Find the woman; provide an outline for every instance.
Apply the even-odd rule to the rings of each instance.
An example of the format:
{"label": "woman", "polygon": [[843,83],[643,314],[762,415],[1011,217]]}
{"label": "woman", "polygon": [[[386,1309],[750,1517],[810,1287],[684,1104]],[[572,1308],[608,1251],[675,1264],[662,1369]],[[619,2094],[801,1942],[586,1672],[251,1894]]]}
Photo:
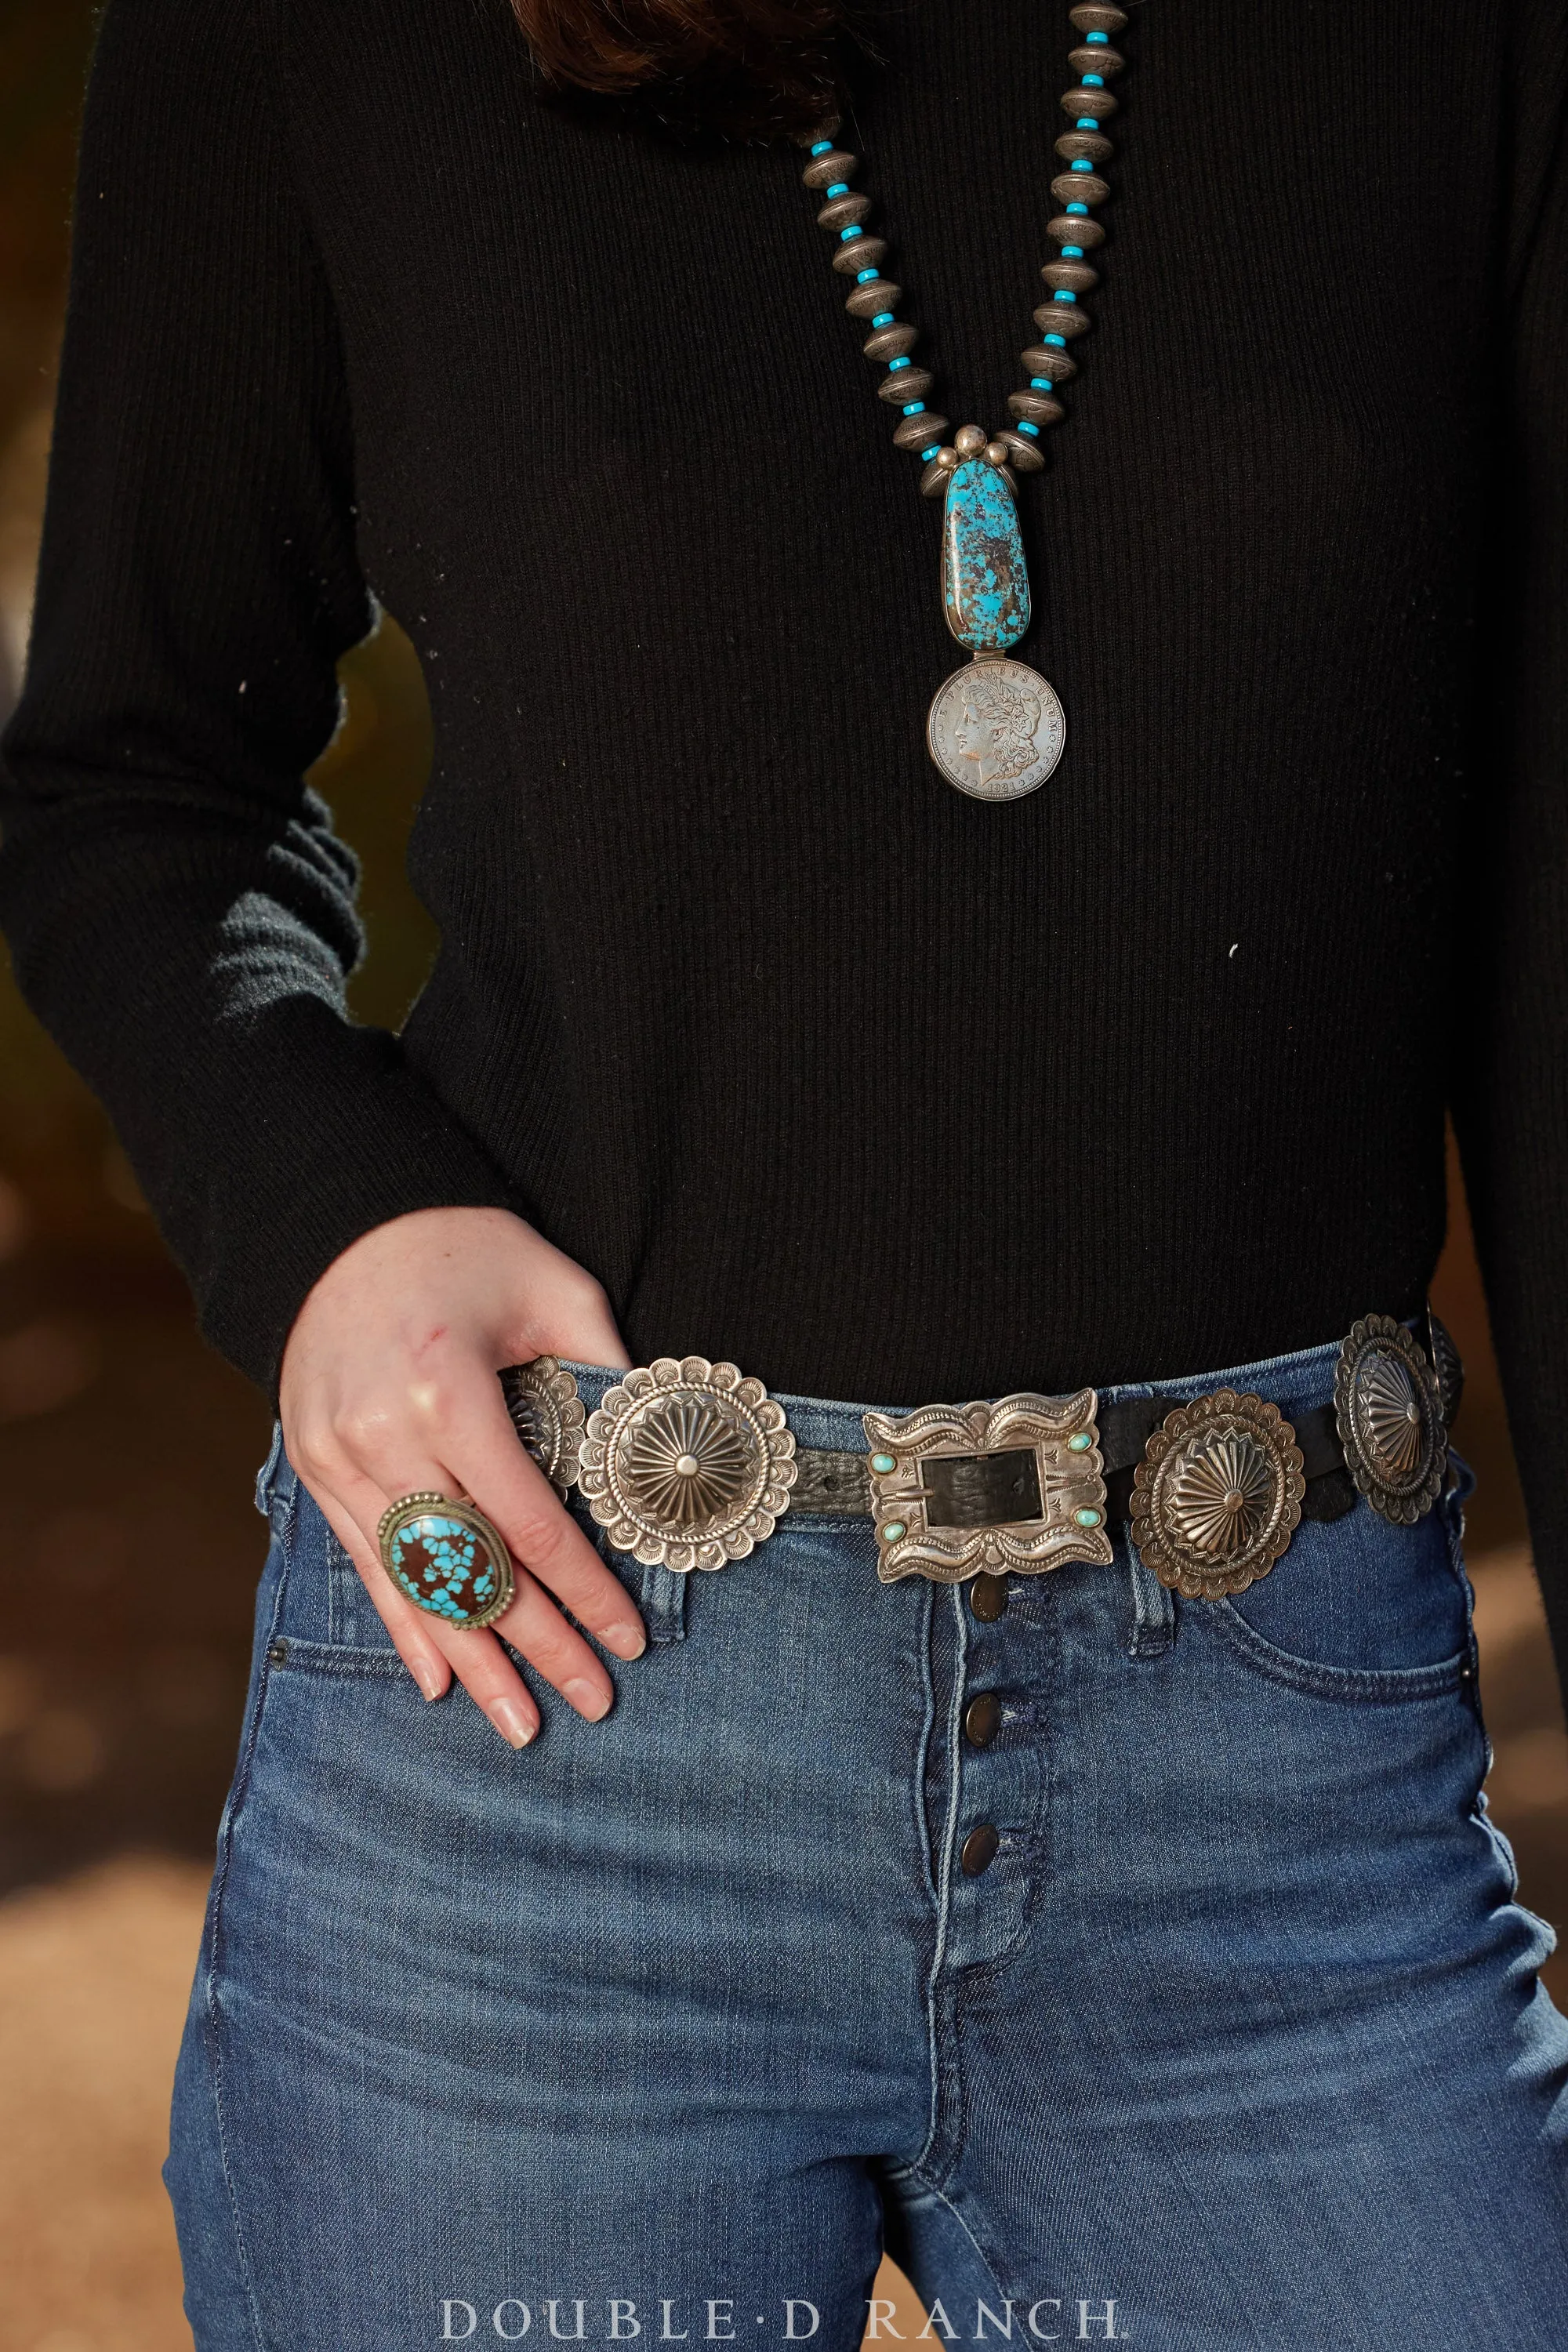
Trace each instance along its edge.
{"label": "woman", "polygon": [[[169,2174],[201,2352],[540,2338],[857,2342],[883,2238],[915,2279],[932,2340],[1129,2341],[1187,2352],[1552,2340],[1564,2301],[1568,2032],[1534,1976],[1548,1942],[1485,1815],[1447,1355],[1423,1303],[1442,1236],[1444,1107],[1459,1123],[1542,1578],[1568,1633],[1563,695],[1568,43],[1546,0],[1434,0],[1416,26],[1354,8],[1078,7],[1069,25],[1018,0],[890,12],[836,95],[832,9],[804,1],[438,0],[110,0],[89,111],[49,517],[27,693],[10,734],[4,909],[28,996],[108,1102],[219,1347],[279,1398],[254,1678],[180,2072]],[[409,628],[429,679],[437,754],[410,857],[443,950],[401,1036],[350,1025],[353,868],[302,776],[336,724],[335,664],[381,603]]]}

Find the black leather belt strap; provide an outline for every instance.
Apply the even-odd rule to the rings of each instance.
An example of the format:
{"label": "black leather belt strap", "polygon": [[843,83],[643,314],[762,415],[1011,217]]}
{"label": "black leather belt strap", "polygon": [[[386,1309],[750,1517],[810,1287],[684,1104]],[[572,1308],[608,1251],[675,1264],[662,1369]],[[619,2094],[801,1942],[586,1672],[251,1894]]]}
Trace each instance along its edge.
{"label": "black leather belt strap", "polygon": [[[963,1457],[935,1457],[925,1465],[925,1485],[933,1500],[931,1524],[955,1527],[1001,1526],[1037,1516],[1041,1507],[1033,1453],[1011,1452]],[[1149,1437],[1171,1412],[1192,1400],[1161,1397],[1130,1399],[1100,1407],[1097,1421],[1105,1469],[1109,1524],[1119,1525],[1127,1518],[1133,1477]],[[1301,1517],[1326,1522],[1353,1508],[1357,1492],[1344,1464],[1332,1406],[1325,1405],[1293,1417],[1307,1484]],[[831,1516],[868,1516],[870,1507],[865,1454],[799,1447],[795,1457],[799,1475],[791,1496],[791,1509]]]}

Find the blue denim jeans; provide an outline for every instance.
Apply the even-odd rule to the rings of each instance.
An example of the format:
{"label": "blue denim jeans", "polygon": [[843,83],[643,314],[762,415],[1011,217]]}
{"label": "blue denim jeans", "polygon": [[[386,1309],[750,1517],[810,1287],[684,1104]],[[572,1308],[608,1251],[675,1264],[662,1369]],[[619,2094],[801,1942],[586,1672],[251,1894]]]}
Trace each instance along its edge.
{"label": "blue denim jeans", "polygon": [[[427,1706],[398,1662],[353,1570],[277,1447],[258,1488],[272,1525],[239,1765],[228,1804],[176,2089],[170,2180],[199,2352],[415,2352],[457,2340],[857,2345],[883,2244],[914,2280],[932,2344],[1128,2342],[1147,2352],[1475,2347],[1558,2352],[1568,2339],[1568,2028],[1536,1980],[1551,1933],[1516,1902],[1512,1860],[1479,1793],[1487,1765],[1456,1494],[1412,1529],[1388,1527],[1363,1503],[1333,1524],[1304,1524],[1273,1573],[1230,1602],[1174,1602],[1118,1538],[1115,1563],[1012,1580],[1000,1619],[979,1621],[965,1588],[878,1583],[870,1522],[791,1515],[747,1560],[684,1578],[605,1552],[640,1602],[652,1637],[603,1724],[587,1725],[542,1685],[540,1738],[513,1753],[460,1691]],[[1227,1381],[1301,1411],[1331,1395],[1332,1349],[1155,1387],[1187,1395]],[[859,1448],[858,1407],[784,1399],[800,1443]],[[1001,1833],[990,1867],[965,1876],[958,1851],[977,1823]],[[968,1701],[998,1696],[1001,1728],[982,1747],[965,1734]],[[591,1404],[609,1376],[578,1368]]]}

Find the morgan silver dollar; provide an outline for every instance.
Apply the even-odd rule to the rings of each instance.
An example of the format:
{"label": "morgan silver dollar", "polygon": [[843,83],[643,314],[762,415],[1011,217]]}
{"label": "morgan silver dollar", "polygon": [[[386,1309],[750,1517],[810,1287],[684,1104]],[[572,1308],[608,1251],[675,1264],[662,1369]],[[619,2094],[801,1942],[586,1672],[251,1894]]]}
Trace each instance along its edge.
{"label": "morgan silver dollar", "polygon": [[997,803],[1021,798],[1044,785],[1058,763],[1065,745],[1065,715],[1054,688],[1026,664],[1004,656],[979,656],[947,680],[931,701],[926,735],[931,758],[946,780],[963,793],[980,800]]}

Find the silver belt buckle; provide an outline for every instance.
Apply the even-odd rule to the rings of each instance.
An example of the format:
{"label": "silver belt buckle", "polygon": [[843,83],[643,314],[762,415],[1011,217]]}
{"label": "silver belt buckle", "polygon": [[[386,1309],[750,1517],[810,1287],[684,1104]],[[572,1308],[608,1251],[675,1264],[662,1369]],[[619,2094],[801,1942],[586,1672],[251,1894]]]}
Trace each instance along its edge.
{"label": "silver belt buckle", "polygon": [[[1087,1388],[1065,1399],[1024,1392],[958,1408],[933,1404],[901,1416],[868,1412],[862,1418],[869,1452],[868,1475],[881,1580],[889,1583],[915,1574],[951,1584],[981,1572],[1038,1574],[1074,1560],[1109,1565],[1114,1554],[1105,1528],[1106,1494],[1096,1420],[1097,1392]],[[936,1468],[995,1456],[1018,1456],[1013,1486],[1020,1514],[984,1525],[960,1523],[954,1517],[955,1480]]]}

